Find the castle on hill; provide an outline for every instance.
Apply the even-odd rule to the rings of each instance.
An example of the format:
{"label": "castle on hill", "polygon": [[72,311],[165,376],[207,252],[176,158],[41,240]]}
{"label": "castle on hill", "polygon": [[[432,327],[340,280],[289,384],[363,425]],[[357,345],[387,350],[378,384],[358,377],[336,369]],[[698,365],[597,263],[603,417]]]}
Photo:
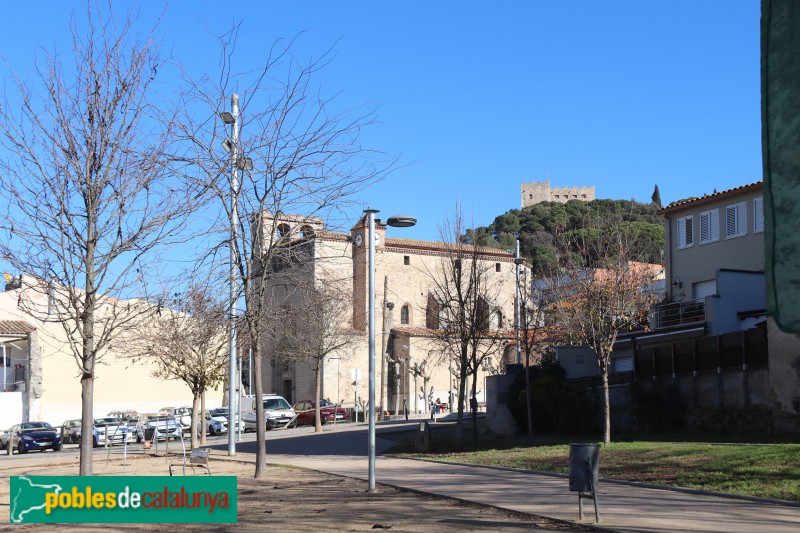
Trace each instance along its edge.
{"label": "castle on hill", "polygon": [[547,201],[565,203],[570,200],[591,201],[595,199],[595,186],[567,187],[551,187],[549,180],[542,182],[522,182],[521,187],[521,207],[523,208],[543,202]]}

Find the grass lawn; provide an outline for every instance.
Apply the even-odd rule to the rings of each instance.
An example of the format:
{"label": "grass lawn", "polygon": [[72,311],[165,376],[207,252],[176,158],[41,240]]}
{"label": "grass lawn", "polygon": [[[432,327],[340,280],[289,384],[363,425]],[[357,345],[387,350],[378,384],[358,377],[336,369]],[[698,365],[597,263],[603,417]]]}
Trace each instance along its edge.
{"label": "grass lawn", "polygon": [[[614,442],[600,447],[600,476],[607,478],[724,492],[796,501],[800,501],[800,444],[774,442],[766,444],[690,442],[667,442],[642,438],[627,442]],[[472,445],[471,434],[464,434],[465,449],[461,452],[453,452],[451,436],[439,431],[433,431],[431,453],[419,453],[414,450],[413,441],[404,443],[393,450],[395,454],[447,461],[564,473],[568,472],[569,442],[596,442],[591,439],[571,438],[537,438],[531,446],[525,438],[499,438],[483,435],[477,445]]]}

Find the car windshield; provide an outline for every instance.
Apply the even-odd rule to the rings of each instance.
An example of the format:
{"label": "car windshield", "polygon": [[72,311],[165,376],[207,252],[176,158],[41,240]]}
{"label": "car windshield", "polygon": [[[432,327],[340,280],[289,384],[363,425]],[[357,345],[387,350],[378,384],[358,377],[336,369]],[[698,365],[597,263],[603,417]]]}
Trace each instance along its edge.
{"label": "car windshield", "polygon": [[281,398],[273,398],[264,400],[263,405],[264,409],[270,409],[274,410],[285,409],[291,409],[291,407],[285,399]]}
{"label": "car windshield", "polygon": [[320,402],[320,406],[323,407],[333,407],[334,405],[334,404],[326,400],[321,400]]}
{"label": "car windshield", "polygon": [[208,412],[212,416],[227,416],[228,414],[228,409],[224,408],[220,408],[216,409],[213,409]]}
{"label": "car windshield", "polygon": [[109,417],[101,418],[94,419],[94,425],[100,427],[104,427],[110,425],[119,425],[123,422],[119,418]]}
{"label": "car windshield", "polygon": [[40,422],[33,422],[29,423],[24,423],[20,426],[22,431],[28,431],[49,430],[53,430],[52,426],[48,423]]}

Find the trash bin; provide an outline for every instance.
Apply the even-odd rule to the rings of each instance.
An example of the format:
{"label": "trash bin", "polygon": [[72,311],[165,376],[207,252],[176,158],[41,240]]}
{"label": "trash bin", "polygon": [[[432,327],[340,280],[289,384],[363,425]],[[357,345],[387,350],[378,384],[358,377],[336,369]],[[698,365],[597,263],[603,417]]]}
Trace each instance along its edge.
{"label": "trash bin", "polygon": [[583,498],[593,499],[596,522],[600,522],[599,508],[596,490],[599,477],[599,444],[570,444],[569,459],[569,491],[579,492],[579,519],[583,520]]}
{"label": "trash bin", "polygon": [[569,457],[569,490],[575,492],[594,492],[599,476],[599,444],[570,444]]}
{"label": "trash bin", "polygon": [[156,428],[144,428],[144,436],[143,449],[151,449],[152,445],[155,435]]}

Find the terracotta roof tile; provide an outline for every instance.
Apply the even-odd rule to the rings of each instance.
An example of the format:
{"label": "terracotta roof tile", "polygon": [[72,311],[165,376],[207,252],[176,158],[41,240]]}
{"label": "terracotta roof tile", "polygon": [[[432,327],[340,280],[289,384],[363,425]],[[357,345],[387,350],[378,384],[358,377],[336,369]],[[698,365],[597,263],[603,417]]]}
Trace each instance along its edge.
{"label": "terracotta roof tile", "polygon": [[0,320],[0,335],[27,335],[36,330],[36,328],[30,324],[24,321],[14,320]]}
{"label": "terracotta roof tile", "polygon": [[763,181],[758,181],[752,183],[740,186],[730,189],[702,196],[702,197],[684,200],[670,204],[660,211],[663,215],[681,209],[715,201],[721,198],[759,189],[763,186]]}

